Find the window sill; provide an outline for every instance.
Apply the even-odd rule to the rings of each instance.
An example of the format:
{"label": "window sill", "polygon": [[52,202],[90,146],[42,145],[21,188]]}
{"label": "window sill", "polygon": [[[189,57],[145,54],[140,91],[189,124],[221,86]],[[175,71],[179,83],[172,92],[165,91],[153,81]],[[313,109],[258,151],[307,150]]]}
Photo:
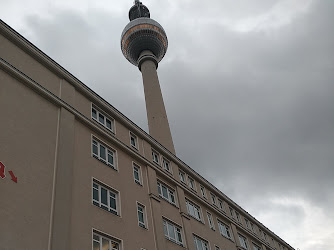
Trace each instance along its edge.
{"label": "window sill", "polygon": [[139,227],[145,230],[148,230],[147,226],[145,225],[138,224]]}
{"label": "window sill", "polygon": [[139,186],[143,187],[143,184],[138,181],[135,180],[135,182],[134,180],[135,184],[139,185]]}
{"label": "window sill", "polygon": [[99,156],[93,155],[94,158],[106,165],[112,169],[118,172],[118,169],[114,167],[114,166],[109,163],[108,163],[104,160],[97,157]]}
{"label": "window sill", "polygon": [[170,239],[165,236],[165,239],[181,247],[185,248],[185,246],[181,243],[177,243],[175,240],[171,239]]}
{"label": "window sill", "polygon": [[117,212],[113,211],[107,210],[103,208],[98,205],[95,205],[93,202],[92,204],[93,206],[99,208],[99,209],[108,213],[114,215],[118,217],[120,217],[119,212],[115,213]]}
{"label": "window sill", "polygon": [[159,196],[160,200],[163,200],[167,202],[177,208],[179,208],[176,204],[171,202],[167,199],[160,195]]}

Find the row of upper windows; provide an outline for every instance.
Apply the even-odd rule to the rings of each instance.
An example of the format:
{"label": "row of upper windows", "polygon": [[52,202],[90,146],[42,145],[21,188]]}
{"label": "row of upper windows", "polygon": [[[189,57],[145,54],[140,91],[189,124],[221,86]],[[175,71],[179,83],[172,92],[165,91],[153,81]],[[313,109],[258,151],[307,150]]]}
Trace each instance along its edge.
{"label": "row of upper windows", "polygon": [[[92,105],[91,114],[92,119],[99,123],[101,125],[106,128],[110,131],[114,133],[115,133],[115,120],[109,116],[108,116],[103,112],[98,109],[95,105]],[[138,138],[134,133],[130,132],[130,146],[135,149],[137,150],[139,149]]]}
{"label": "row of upper windows", "polygon": [[[272,237],[270,242],[269,237],[259,226],[257,226],[258,230],[258,232],[256,232],[254,223],[250,222],[247,218],[244,217],[245,224],[244,224],[247,229],[256,234],[262,239],[269,244],[274,247],[275,247],[275,242],[273,238]],[[185,184],[192,190],[196,192],[197,192],[196,185],[196,184],[193,178],[192,178],[184,172],[179,169],[179,178],[181,182]],[[211,202],[214,206],[219,208],[222,212],[226,213],[226,209],[225,204],[227,204],[226,202],[216,196],[214,193],[210,192],[210,198]],[[229,214],[232,219],[237,221],[239,224],[243,225],[240,213],[235,210],[230,206],[228,206],[229,210]],[[200,189],[200,193],[202,197],[206,200],[208,200],[208,198],[206,190],[204,186],[200,184],[199,183]],[[279,246],[280,250],[284,250],[285,248],[281,245],[279,243]]]}
{"label": "row of upper windows", "polygon": [[[92,139],[92,146],[93,156],[106,164],[116,170],[117,170],[117,164],[116,160],[115,151],[107,147],[96,139]],[[109,130],[115,133],[115,127],[113,118],[107,116],[92,104],[92,119],[96,121],[103,126]],[[256,231],[256,226],[251,222],[248,219],[244,218],[245,226],[247,229],[256,234],[262,239],[269,244],[275,247],[275,242],[272,237],[270,243],[268,235],[260,229],[257,225],[258,231]],[[152,149],[152,159],[154,163],[160,166],[162,161],[162,166],[165,171],[172,174],[172,167],[170,161]],[[183,171],[179,170],[179,175],[180,181],[188,186],[192,190],[197,192],[196,184],[193,178],[188,175],[186,175]],[[210,196],[212,204],[217,207],[226,214],[225,202],[221,199],[216,197],[214,193],[210,192]],[[140,166],[134,166],[133,168],[134,178],[136,183],[142,185],[141,179]],[[229,205],[229,210],[231,218],[235,220],[242,225],[241,215],[231,207]],[[138,138],[134,133],[130,132],[130,146],[138,150]],[[200,193],[204,199],[208,200],[205,187],[200,184]],[[158,194],[170,202],[170,203],[175,204],[171,197],[167,197],[165,193]],[[279,250],[285,250],[284,246],[279,244]],[[159,192],[165,190],[160,188]]]}

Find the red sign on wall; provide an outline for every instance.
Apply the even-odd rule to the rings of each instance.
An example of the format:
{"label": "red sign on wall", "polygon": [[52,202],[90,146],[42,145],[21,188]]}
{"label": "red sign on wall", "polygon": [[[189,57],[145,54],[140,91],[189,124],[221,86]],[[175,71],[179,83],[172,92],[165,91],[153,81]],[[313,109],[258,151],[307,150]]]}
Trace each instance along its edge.
{"label": "red sign on wall", "polygon": [[[6,169],[5,165],[0,161],[0,176],[3,180],[6,176],[6,174],[4,173],[6,173],[5,169]],[[13,171],[9,170],[8,173],[10,174],[11,178],[11,179],[13,182],[17,183],[17,177],[14,175]]]}

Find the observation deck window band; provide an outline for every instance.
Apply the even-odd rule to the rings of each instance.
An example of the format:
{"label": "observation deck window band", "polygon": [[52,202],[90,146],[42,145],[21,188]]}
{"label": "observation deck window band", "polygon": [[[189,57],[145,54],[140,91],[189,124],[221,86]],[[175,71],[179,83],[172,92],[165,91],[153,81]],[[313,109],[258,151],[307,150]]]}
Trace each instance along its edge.
{"label": "observation deck window band", "polygon": [[141,67],[142,63],[148,60],[153,61],[155,64],[157,70],[158,66],[158,63],[156,57],[152,54],[143,54],[145,55],[141,55],[138,59],[138,67],[141,72]]}

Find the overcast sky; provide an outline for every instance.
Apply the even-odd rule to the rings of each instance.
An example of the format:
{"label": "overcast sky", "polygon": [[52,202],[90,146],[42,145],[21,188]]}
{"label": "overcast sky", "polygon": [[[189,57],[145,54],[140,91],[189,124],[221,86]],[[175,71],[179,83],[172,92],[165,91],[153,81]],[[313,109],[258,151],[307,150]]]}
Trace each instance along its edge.
{"label": "overcast sky", "polygon": [[[151,17],[163,26],[168,36],[169,46],[166,56],[159,65],[158,73],[177,154],[184,161],[292,246],[301,250],[334,250],[334,19],[334,0],[212,0],[208,1],[190,0],[148,0],[143,3],[150,9]],[[120,49],[120,35],[128,20],[128,11],[133,1],[87,0],[0,0],[0,18],[12,27],[141,127],[147,131],[147,124],[143,89],[140,71],[124,58]]]}

